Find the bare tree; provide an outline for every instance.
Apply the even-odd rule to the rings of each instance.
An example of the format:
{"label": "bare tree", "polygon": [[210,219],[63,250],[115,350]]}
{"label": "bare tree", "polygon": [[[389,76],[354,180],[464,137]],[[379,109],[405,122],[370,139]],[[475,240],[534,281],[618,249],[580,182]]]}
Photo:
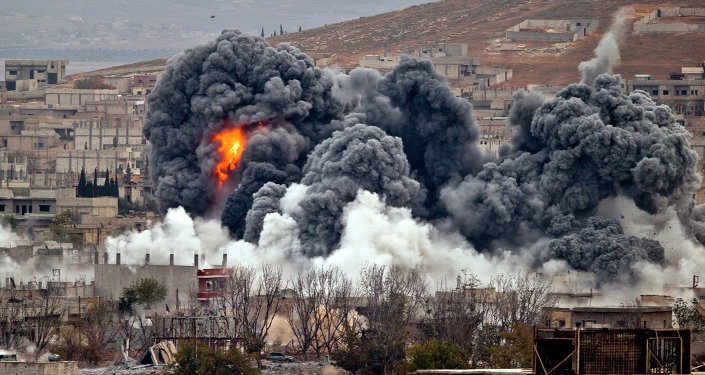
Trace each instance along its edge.
{"label": "bare tree", "polygon": [[249,347],[248,351],[261,351],[263,344],[272,325],[276,314],[281,310],[284,301],[281,294],[285,287],[282,268],[271,265],[263,265],[258,272],[253,267],[237,266],[232,269],[224,286],[220,303],[227,312],[232,314],[239,325],[238,329],[241,337],[245,340],[245,345]]}
{"label": "bare tree", "polygon": [[23,302],[24,298],[19,290],[7,288],[5,289],[0,289],[0,347],[9,349],[15,347],[19,342],[20,336],[12,333],[20,330],[24,320],[22,316],[23,308]]}
{"label": "bare tree", "polygon": [[287,320],[294,334],[295,340],[302,355],[306,359],[310,348],[312,347],[319,334],[321,320],[318,318],[322,295],[322,288],[319,274],[325,273],[324,269],[319,271],[313,267],[307,270],[299,272],[293,281],[291,287],[295,293],[289,301]]}
{"label": "bare tree", "polygon": [[23,313],[25,320],[25,329],[30,332],[30,342],[36,347],[35,356],[39,356],[47,348],[61,324],[62,318],[65,311],[61,298],[51,295],[47,290],[47,294],[35,299],[28,299],[24,305]]}
{"label": "bare tree", "polygon": [[473,274],[467,279],[463,281],[459,280],[455,288],[449,288],[446,283],[442,282],[433,298],[428,298],[425,302],[425,316],[422,321],[425,336],[436,340],[453,342],[465,351],[468,355],[472,355],[478,332],[486,317],[488,290],[480,287],[479,281]]}
{"label": "bare tree", "polygon": [[88,308],[81,320],[80,325],[81,331],[86,340],[86,344],[92,354],[87,358],[91,363],[95,363],[101,358],[100,353],[104,350],[113,342],[119,331],[113,324],[113,314],[115,310],[112,302],[105,302],[101,300],[96,304]]}
{"label": "bare tree", "polygon": [[313,347],[319,359],[324,349],[330,354],[333,351],[347,326],[356,322],[353,316],[352,285],[352,281],[339,268],[331,267],[331,268],[319,270],[317,284],[320,289],[319,308],[314,316],[315,324],[318,328],[318,333],[315,337],[313,343]]}
{"label": "bare tree", "polygon": [[375,266],[364,269],[361,276],[361,291],[368,303],[364,311],[368,326],[367,332],[364,333],[378,355],[379,361],[376,365],[382,367],[378,370],[387,373],[391,373],[404,355],[404,347],[410,334],[409,327],[426,296],[426,282],[418,269],[409,270],[396,266]]}
{"label": "bare tree", "polygon": [[509,331],[514,323],[523,323],[529,326],[536,326],[545,321],[544,308],[555,306],[557,298],[552,292],[552,285],[549,279],[540,274],[528,275],[501,275],[493,278],[489,285],[496,290],[489,297],[487,322],[502,331]]}

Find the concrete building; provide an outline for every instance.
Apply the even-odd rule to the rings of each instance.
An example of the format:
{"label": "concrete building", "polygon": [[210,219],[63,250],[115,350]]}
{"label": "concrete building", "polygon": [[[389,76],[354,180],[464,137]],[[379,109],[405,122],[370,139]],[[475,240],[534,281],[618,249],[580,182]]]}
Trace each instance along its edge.
{"label": "concrete building", "polygon": [[56,194],[54,190],[48,190],[30,189],[28,183],[26,187],[0,188],[0,214],[12,214],[16,219],[23,220],[35,220],[40,219],[45,221],[51,219],[57,212],[57,205]]}
{"label": "concrete building", "polygon": [[64,106],[73,107],[86,105],[89,102],[107,100],[113,100],[117,99],[119,93],[117,89],[52,89],[45,92],[45,103],[43,103],[49,107],[58,106]]}
{"label": "concrete building", "polygon": [[124,174],[129,167],[131,175],[142,175],[142,171],[146,164],[146,153],[143,152],[141,146],[126,147],[124,146],[112,147],[101,150],[83,150],[83,146],[76,150],[61,150],[56,153],[56,171],[59,173],[79,173],[83,168],[87,173],[91,173],[96,169],[100,172],[108,171],[112,174]]}
{"label": "concrete building", "polygon": [[506,30],[506,38],[513,40],[560,42],[574,42],[594,31],[599,25],[599,19],[595,18],[572,18],[568,19],[554,19],[550,20],[532,19],[528,19]]}
{"label": "concrete building", "polygon": [[89,215],[110,218],[118,216],[118,197],[96,197],[90,198],[76,197],[76,190],[74,186],[68,188],[61,188],[54,190],[56,198],[56,208],[57,212],[61,212],[69,210],[76,215]]}
{"label": "concrete building", "polygon": [[644,74],[635,76],[633,80],[627,80],[625,86],[625,90],[628,94],[635,90],[642,90],[648,93],[657,103],[669,105],[673,111],[681,125],[685,125],[684,116],[705,116],[705,77],[703,66],[699,67],[684,67],[680,74],[676,73],[671,73],[668,79],[654,79],[649,75]]}
{"label": "concrete building", "polygon": [[481,67],[479,59],[468,56],[467,44],[461,43],[421,43],[416,50],[408,48],[403,53],[391,53],[386,49],[381,55],[369,55],[359,58],[359,66],[375,69],[384,74],[390,72],[401,60],[403,56],[408,56],[431,61],[436,71],[444,76],[451,82],[480,87],[489,87],[506,81],[512,77],[513,73],[512,69]]}
{"label": "concrete building", "polygon": [[655,329],[672,328],[672,310],[671,306],[636,306],[634,307],[552,307],[544,308],[544,313],[548,315],[547,328],[621,328],[634,327],[638,324],[639,327]]}
{"label": "concrete building", "polygon": [[633,25],[633,33],[700,33],[705,32],[705,22],[701,20],[705,15],[705,8],[669,7],[660,7],[637,21]]}
{"label": "concrete building", "polygon": [[26,81],[36,81],[36,87],[40,87],[52,84],[57,84],[61,83],[65,76],[66,66],[70,63],[65,60],[11,60],[5,60],[5,76],[6,86],[8,91],[27,91],[26,88],[34,86]]}
{"label": "concrete building", "polygon": [[[120,263],[120,254],[118,253],[114,264],[95,264],[95,292],[97,296],[115,300],[121,295],[123,289],[141,278],[152,277],[167,287],[166,304],[173,308],[177,308],[188,305],[190,293],[197,291],[198,256],[194,255],[194,265],[188,266],[182,266],[174,265],[173,254],[171,254],[169,265],[155,265],[149,264],[149,254],[145,258],[145,263],[141,265],[128,265]],[[164,304],[154,307],[160,310],[165,310]]]}

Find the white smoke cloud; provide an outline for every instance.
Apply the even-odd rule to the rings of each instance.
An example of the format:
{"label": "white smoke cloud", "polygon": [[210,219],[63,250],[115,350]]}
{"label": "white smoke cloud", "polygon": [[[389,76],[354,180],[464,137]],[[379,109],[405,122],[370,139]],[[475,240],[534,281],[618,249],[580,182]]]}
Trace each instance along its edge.
{"label": "white smoke cloud", "polygon": [[22,244],[27,244],[28,242],[27,238],[16,233],[9,227],[7,226],[0,225],[0,248],[11,248],[16,247]]}

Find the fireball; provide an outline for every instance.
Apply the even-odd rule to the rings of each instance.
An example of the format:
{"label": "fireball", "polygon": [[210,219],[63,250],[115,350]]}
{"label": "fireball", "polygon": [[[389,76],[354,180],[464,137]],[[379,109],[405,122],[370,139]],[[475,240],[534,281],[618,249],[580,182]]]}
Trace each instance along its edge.
{"label": "fireball", "polygon": [[217,150],[220,156],[220,160],[215,167],[213,173],[218,178],[219,187],[227,180],[231,172],[238,166],[240,158],[245,147],[246,140],[244,132],[241,127],[226,127],[211,138],[211,143],[219,142],[220,144]]}

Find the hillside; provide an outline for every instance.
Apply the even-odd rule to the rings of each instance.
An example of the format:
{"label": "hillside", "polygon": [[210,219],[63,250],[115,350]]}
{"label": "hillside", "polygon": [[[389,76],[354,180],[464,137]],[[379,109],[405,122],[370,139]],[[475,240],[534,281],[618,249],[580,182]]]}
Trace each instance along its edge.
{"label": "hillside", "polygon": [[[443,0],[434,3],[419,5],[396,11],[334,24],[268,39],[271,44],[287,42],[311,54],[336,54],[338,63],[345,68],[355,67],[359,56],[381,52],[387,42],[393,51],[400,51],[403,46],[414,46],[421,42],[459,42],[468,44],[470,55],[481,59],[483,65],[514,68],[514,77],[508,84],[517,87],[532,83],[563,85],[574,82],[579,75],[577,63],[590,58],[602,34],[609,26],[613,12],[624,5],[633,7],[632,19],[639,18],[660,6],[703,6],[702,0],[686,0],[676,3],[666,3],[653,0],[632,1],[568,0],[499,0],[495,1],[473,0]],[[705,49],[696,46],[703,46],[704,34],[663,34],[635,35],[628,32],[620,46],[623,61],[616,71],[629,79],[637,73],[648,73],[660,78],[673,71],[680,71],[681,66],[702,63],[705,59]],[[504,30],[528,18],[566,18],[571,17],[598,17],[601,27],[594,33],[553,53],[531,53],[511,51],[501,51],[491,48],[497,39],[504,37]],[[550,43],[533,43],[526,47],[551,47]]]}

